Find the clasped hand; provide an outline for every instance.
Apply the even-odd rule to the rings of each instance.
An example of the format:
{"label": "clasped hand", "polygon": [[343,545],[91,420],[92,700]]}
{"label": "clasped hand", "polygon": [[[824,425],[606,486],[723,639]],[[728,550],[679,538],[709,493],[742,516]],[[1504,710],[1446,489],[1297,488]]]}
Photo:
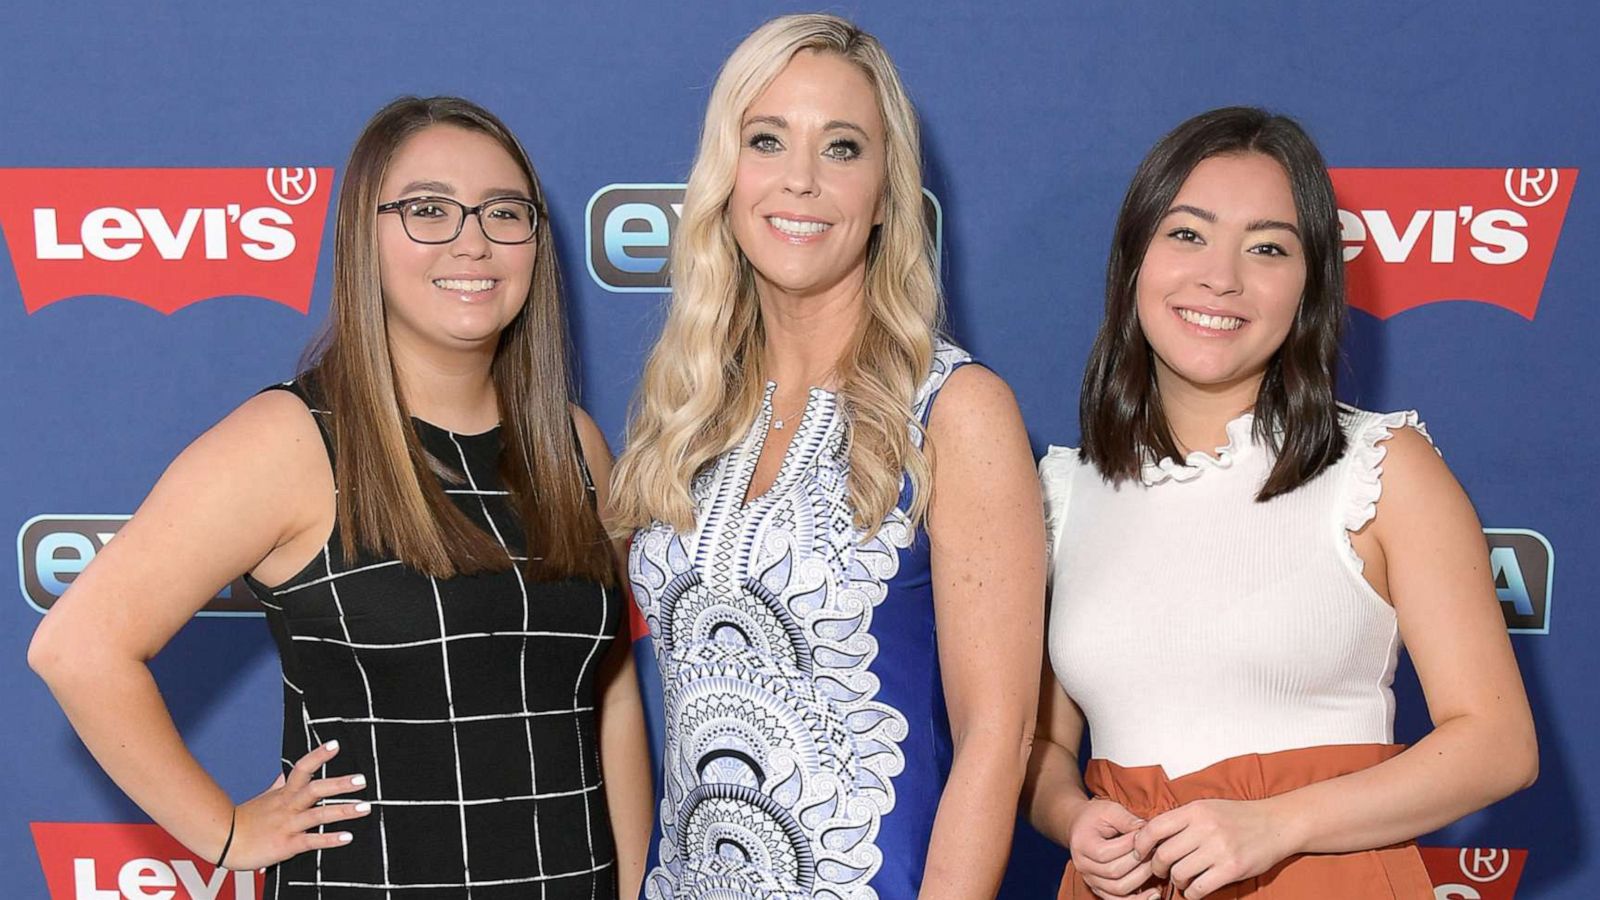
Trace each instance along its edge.
{"label": "clasped hand", "polygon": [[1274,820],[1263,802],[1210,799],[1193,801],[1145,821],[1114,801],[1096,798],[1085,805],[1073,825],[1069,840],[1073,859],[1088,888],[1104,900],[1160,900],[1161,889],[1148,886],[1152,880],[1171,882],[1186,900],[1200,900],[1224,886],[1263,873],[1292,853],[1279,822]]}

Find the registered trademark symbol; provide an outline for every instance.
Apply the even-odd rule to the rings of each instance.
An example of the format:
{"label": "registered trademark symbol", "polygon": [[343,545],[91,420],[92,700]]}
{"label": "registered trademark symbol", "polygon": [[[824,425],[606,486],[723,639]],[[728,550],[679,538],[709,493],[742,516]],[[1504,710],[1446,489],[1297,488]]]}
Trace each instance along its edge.
{"label": "registered trademark symbol", "polygon": [[292,206],[302,204],[311,199],[317,189],[317,174],[315,168],[303,167],[286,167],[284,168],[267,168],[266,173],[267,187],[272,196],[281,203]]}
{"label": "registered trademark symbol", "polygon": [[1559,170],[1554,168],[1525,168],[1517,169],[1507,168],[1505,175],[1505,188],[1510,200],[1520,206],[1532,208],[1543,205],[1555,195],[1559,182]]}
{"label": "registered trademark symbol", "polygon": [[1459,865],[1464,876],[1477,883],[1486,883],[1495,881],[1504,875],[1510,865],[1511,855],[1509,850],[1482,848],[1461,848],[1459,855]]}

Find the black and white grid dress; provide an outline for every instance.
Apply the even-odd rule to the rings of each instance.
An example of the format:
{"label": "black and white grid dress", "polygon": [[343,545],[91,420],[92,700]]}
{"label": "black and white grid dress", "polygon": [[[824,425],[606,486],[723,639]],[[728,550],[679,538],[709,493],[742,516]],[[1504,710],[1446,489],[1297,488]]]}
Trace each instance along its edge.
{"label": "black and white grid dress", "polygon": [[[368,786],[328,802],[372,802],[371,815],[326,827],[354,833],[349,845],[301,854],[268,870],[264,898],[391,898],[395,900],[507,900],[513,898],[608,900],[616,896],[613,845],[599,766],[596,719],[596,674],[623,618],[618,592],[587,581],[533,582],[517,571],[436,580],[388,558],[342,558],[338,526],[318,557],[285,583],[271,589],[251,581],[279,650],[284,678],[283,769],[312,749],[337,738],[341,749],[321,777],[363,773]],[[500,430],[462,436],[414,419],[422,443],[435,458],[462,472],[463,484],[442,484],[459,508],[521,561],[524,537],[497,472]],[[324,427],[327,415],[298,382],[280,386],[302,397]]]}

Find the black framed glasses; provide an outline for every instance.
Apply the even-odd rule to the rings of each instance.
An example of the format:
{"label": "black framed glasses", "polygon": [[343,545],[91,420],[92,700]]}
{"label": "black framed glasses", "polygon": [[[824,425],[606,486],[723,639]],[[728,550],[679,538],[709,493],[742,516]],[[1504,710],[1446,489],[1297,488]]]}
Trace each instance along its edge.
{"label": "black framed glasses", "polygon": [[449,197],[421,196],[402,199],[378,205],[377,213],[394,213],[400,216],[403,228],[410,239],[422,244],[444,244],[455,240],[460,234],[467,216],[476,216],[486,238],[493,243],[512,245],[527,243],[534,238],[539,219],[537,205],[530,200],[516,197],[491,198],[474,207],[468,207]]}

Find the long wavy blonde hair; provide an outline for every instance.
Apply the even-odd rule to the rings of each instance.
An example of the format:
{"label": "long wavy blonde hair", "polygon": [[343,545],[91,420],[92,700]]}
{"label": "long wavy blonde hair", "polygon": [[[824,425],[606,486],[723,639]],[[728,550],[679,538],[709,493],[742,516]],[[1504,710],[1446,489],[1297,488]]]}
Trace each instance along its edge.
{"label": "long wavy blonde hair", "polygon": [[919,523],[926,514],[931,476],[930,460],[913,435],[922,433],[912,410],[919,385],[929,371],[943,311],[931,235],[923,215],[919,128],[914,108],[887,53],[872,35],[831,14],[779,16],[758,28],[733,51],[713,87],[670,258],[673,293],[666,324],[645,366],[623,453],[615,469],[611,526],[621,533],[657,520],[686,531],[696,524],[690,481],[717,457],[738,444],[759,412],[765,389],[763,350],[765,335],[752,267],[736,242],[726,215],[741,147],[742,118],[748,108],[799,51],[831,52],[857,65],[872,84],[885,129],[887,173],[882,220],[868,240],[864,317],[846,355],[835,367],[840,405],[849,419],[849,493],[856,525],[872,534],[899,501],[903,472],[912,484],[911,520]]}

